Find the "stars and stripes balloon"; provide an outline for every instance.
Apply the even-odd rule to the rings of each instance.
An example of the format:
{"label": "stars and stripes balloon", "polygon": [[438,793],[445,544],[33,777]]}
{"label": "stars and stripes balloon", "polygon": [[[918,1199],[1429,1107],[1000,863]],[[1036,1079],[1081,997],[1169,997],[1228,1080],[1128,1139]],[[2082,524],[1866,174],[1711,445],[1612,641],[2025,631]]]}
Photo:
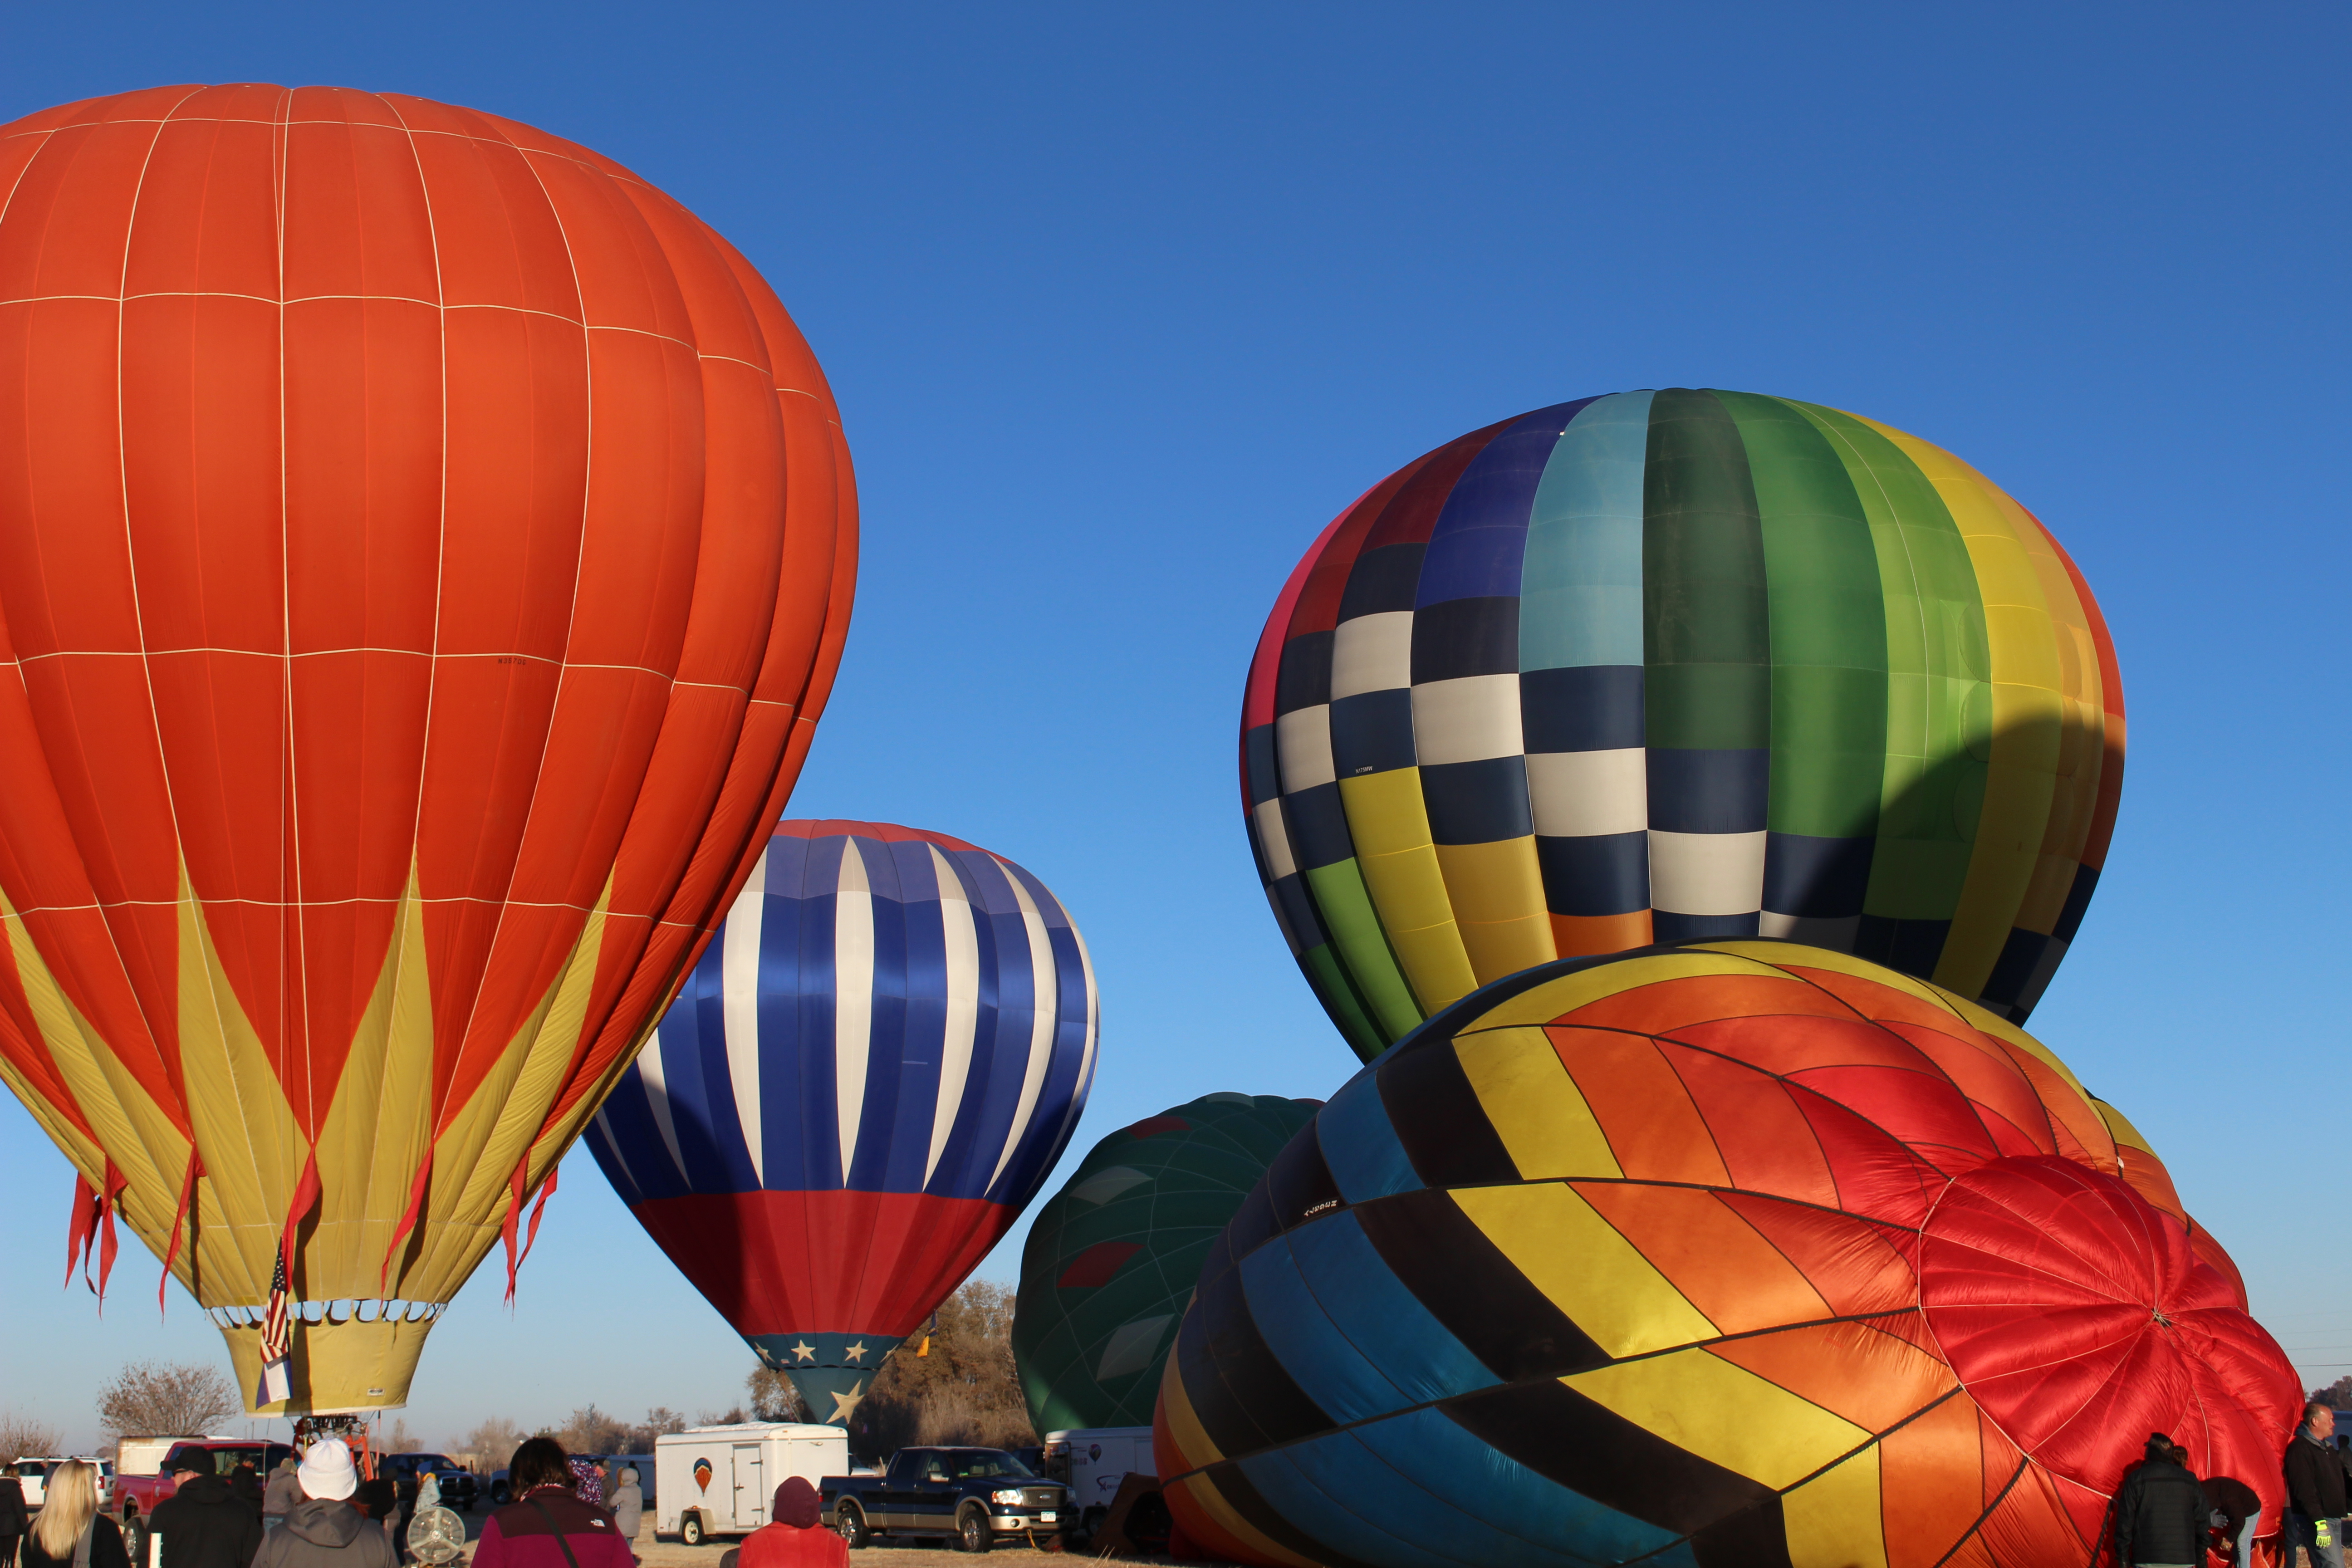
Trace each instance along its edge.
{"label": "stars and stripes balloon", "polygon": [[1011,1344],[1034,1427],[1040,1434],[1060,1429],[1145,1425],[1150,1418],[1161,1366],[1208,1248],[1280,1149],[1311,1119],[1320,1101],[1219,1091],[1120,1128],[1093,1147],[1065,1186],[1040,1207],[1025,1239]]}
{"label": "stars and stripes balloon", "polygon": [[1251,1563],[1421,1568],[1445,1561],[1565,1568],[1648,1561],[1707,1568],[1921,1568],[1962,1562],[2023,1568],[2097,1559],[2111,1499],[2151,1432],[2169,1433],[2200,1477],[2234,1477],[2260,1495],[2263,1534],[2280,1527],[2279,1446],[2301,1403],[2294,1369],[2251,1316],[2225,1255],[2182,1211],[2162,1164],[2033,1037],[1958,996],[1848,954],[1751,938],[1540,964],[1465,997],[1355,1076],[1283,1152],[1211,1252],[1166,1368],[1154,1432],[1160,1478],[1181,1527],[1207,1553]]}
{"label": "stars and stripes balloon", "polygon": [[399,1405],[431,1322],[543,1184],[679,980],[780,814],[828,690],[851,607],[856,530],[849,462],[825,379],[769,286],[721,237],[620,164],[513,121],[402,95],[252,85],[156,88],[43,110],[0,129],[0,1074],[81,1175],[75,1234],[110,1258],[119,1216],[220,1322],[249,1401],[276,1413]]}
{"label": "stars and stripes balloon", "polygon": [[1887,426],[1811,404],[1740,393],[1667,388],[1567,402],[1483,428],[1427,454],[1382,480],[1325,530],[1281,592],[1246,682],[1242,754],[1244,804],[1263,879],[1296,957],[1345,1036],[1366,1059],[1474,987],[1550,959],[1717,934],[1789,937],[1871,957],[2023,1020],[2072,941],[2103,863],[2119,798],[2125,721],[2114,647],[2087,584],[2041,522],[1957,457]]}
{"label": "stars and stripes balloon", "polygon": [[1097,1005],[1093,974],[1079,934],[1055,895],[1022,867],[951,837],[885,824],[785,822],[655,1035],[598,1112],[586,1136],[599,1165],[653,1238],[769,1365],[790,1374],[815,1420],[845,1422],[884,1358],[959,1285],[1034,1197],[1071,1137],[1093,1078]]}

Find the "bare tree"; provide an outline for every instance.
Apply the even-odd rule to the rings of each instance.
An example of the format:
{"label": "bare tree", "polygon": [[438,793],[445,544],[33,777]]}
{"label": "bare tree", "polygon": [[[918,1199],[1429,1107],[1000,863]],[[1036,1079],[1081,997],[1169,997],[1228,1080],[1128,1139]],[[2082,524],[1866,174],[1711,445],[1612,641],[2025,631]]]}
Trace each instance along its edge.
{"label": "bare tree", "polygon": [[477,1425],[467,1436],[452,1445],[469,1458],[472,1466],[484,1473],[505,1467],[525,1435],[514,1421],[502,1417],[490,1417]]}
{"label": "bare tree", "polygon": [[242,1412],[243,1403],[226,1377],[208,1363],[130,1363],[100,1390],[96,1407],[103,1428],[111,1435],[199,1435],[216,1423]]}
{"label": "bare tree", "polygon": [[625,1451],[632,1432],[626,1424],[603,1412],[593,1402],[589,1405],[575,1409],[555,1436],[568,1454],[607,1454]]}
{"label": "bare tree", "polygon": [[2340,1378],[2326,1388],[2311,1390],[2307,1396],[2309,1400],[2327,1405],[2340,1411],[2352,1408],[2352,1374]]}
{"label": "bare tree", "polygon": [[848,1422],[853,1448],[868,1457],[878,1457],[908,1445],[969,1444],[1010,1447],[1036,1443],[1009,1344],[1014,1294],[1008,1287],[978,1280],[966,1283],[940,1308],[933,1327],[891,1354]]}
{"label": "bare tree", "polygon": [[421,1447],[421,1442],[406,1425],[404,1418],[397,1418],[383,1440],[385,1453],[405,1453],[417,1451]]}
{"label": "bare tree", "polygon": [[682,1415],[667,1406],[649,1408],[644,1421],[629,1430],[619,1451],[638,1454],[653,1452],[658,1436],[684,1431],[688,1423]]}
{"label": "bare tree", "polygon": [[761,1420],[803,1422],[810,1419],[804,1403],[788,1375],[760,1362],[746,1379],[746,1389],[757,1418]]}
{"label": "bare tree", "polygon": [[61,1439],[57,1429],[32,1417],[17,1415],[10,1412],[0,1412],[0,1465],[20,1457],[51,1456],[57,1453]]}

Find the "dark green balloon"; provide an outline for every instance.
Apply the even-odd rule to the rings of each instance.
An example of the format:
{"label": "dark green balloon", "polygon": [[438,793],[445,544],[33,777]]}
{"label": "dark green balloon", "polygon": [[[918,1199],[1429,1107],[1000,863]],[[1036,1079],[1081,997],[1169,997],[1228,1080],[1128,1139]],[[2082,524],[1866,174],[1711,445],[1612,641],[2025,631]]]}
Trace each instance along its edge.
{"label": "dark green balloon", "polygon": [[1011,1342],[1035,1430],[1150,1425],[1162,1366],[1209,1248],[1286,1142],[1311,1121],[1321,1102],[1227,1092],[1208,1095],[1111,1133],[1091,1150],[1068,1183],[1040,1208],[1025,1244]]}

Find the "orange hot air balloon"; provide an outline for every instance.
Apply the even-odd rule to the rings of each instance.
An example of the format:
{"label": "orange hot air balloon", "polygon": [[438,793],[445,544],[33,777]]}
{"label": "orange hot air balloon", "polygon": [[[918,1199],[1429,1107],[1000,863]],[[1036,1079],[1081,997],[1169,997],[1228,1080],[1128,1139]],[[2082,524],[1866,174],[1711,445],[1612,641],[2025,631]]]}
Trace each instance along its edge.
{"label": "orange hot air balloon", "polygon": [[609,159],[511,121],[412,97],[241,84],[148,89],[43,111],[0,129],[0,1073],[81,1173],[77,1246],[121,1217],[221,1323],[255,1411],[321,1412],[399,1405],[432,1321],[503,1232],[511,1265],[519,1214],[641,1042],[763,846],[798,770],[837,663],[855,579],[855,495],[835,404],[808,347],[766,284],[733,248],[677,203]]}

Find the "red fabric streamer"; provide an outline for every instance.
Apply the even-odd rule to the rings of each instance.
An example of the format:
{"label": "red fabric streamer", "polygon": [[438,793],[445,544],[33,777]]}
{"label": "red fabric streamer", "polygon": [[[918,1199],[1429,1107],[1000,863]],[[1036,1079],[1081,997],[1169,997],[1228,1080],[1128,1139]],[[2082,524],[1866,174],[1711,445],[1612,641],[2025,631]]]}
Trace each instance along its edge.
{"label": "red fabric streamer", "polygon": [[64,1283],[68,1288],[78,1266],[82,1268],[87,1282],[87,1262],[96,1224],[97,1194],[88,1179],[77,1170],[69,1226],[68,1265]]}
{"label": "red fabric streamer", "polygon": [[549,1195],[556,1189],[557,1170],[552,1168],[539,1191],[537,1201],[530,1215],[527,1233],[520,1237],[520,1250],[518,1254],[518,1232],[520,1212],[526,1198],[526,1180],[529,1153],[528,1149],[510,1176],[510,1201],[501,1228],[507,1263],[507,1284],[505,1300],[510,1304],[514,1299],[518,1268],[533,1244]]}
{"label": "red fabric streamer", "polygon": [[520,1210],[524,1200],[524,1176],[528,1155],[527,1151],[523,1160],[519,1162],[510,1177],[510,1202],[501,1225],[501,1236],[505,1253],[507,1279],[504,1300],[510,1305],[514,1299],[519,1261],[517,1251]]}
{"label": "red fabric streamer", "polygon": [[181,1249],[183,1239],[183,1226],[190,1220],[196,1180],[203,1174],[201,1156],[192,1142],[188,1164],[172,1227],[171,1238],[163,1265],[163,1277],[159,1281],[158,1297],[159,1319],[164,1314],[167,1286],[172,1277],[173,1266]]}
{"label": "red fabric streamer", "polygon": [[119,1247],[115,1220],[120,1194],[127,1187],[127,1179],[119,1173],[110,1157],[104,1168],[103,1190],[98,1196],[99,1246],[99,1274],[95,1288],[101,1317],[105,1294]]}

